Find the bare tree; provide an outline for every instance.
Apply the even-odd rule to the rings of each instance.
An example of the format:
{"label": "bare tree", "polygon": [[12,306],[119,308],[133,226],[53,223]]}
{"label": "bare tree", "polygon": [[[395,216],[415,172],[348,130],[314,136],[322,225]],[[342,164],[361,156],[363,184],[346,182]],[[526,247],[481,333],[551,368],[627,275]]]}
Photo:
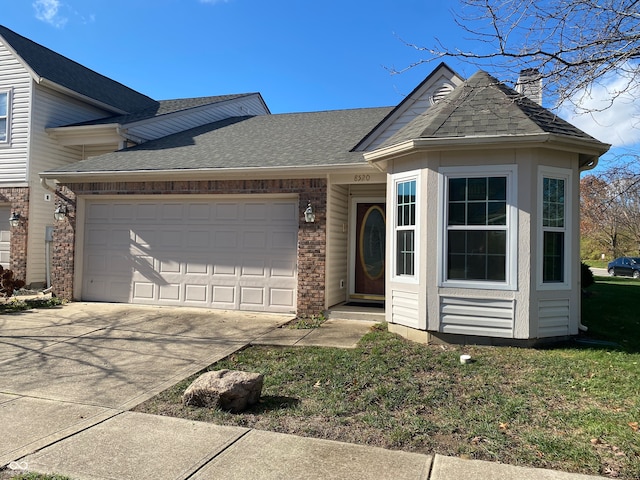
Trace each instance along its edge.
{"label": "bare tree", "polygon": [[[613,74],[623,79],[623,83],[608,91],[609,106],[619,95],[640,87],[640,0],[459,0],[460,8],[452,14],[463,35],[476,42],[473,51],[463,50],[436,40],[433,48],[408,43],[426,56],[407,68],[445,57],[452,57],[483,66],[489,64],[502,74],[515,80],[521,70],[532,68],[539,70],[544,80],[547,98],[551,97],[556,105],[569,102],[581,109],[580,97]],[[607,109],[607,104],[596,109]]]}

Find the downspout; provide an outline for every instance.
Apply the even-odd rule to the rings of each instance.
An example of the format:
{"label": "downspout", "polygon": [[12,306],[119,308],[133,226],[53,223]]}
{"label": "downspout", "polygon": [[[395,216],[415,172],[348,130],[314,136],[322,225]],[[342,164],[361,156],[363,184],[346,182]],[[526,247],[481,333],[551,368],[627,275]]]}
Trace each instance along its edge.
{"label": "downspout", "polygon": [[41,177],[40,178],[40,183],[43,188],[55,194],[56,193],[56,189],[48,184],[45,178]]}

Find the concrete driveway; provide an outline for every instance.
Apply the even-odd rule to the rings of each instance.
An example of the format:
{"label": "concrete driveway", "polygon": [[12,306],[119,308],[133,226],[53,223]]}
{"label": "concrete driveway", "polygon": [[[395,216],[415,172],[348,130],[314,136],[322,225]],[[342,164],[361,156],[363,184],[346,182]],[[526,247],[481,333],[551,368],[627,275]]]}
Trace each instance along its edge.
{"label": "concrete driveway", "polygon": [[138,306],[118,304],[72,303],[58,308],[29,311],[15,314],[0,315],[0,425],[8,426],[0,437],[0,466],[51,443],[127,410],[144,401],[179,381],[237,350],[258,337],[291,320],[292,316],[181,308]]}

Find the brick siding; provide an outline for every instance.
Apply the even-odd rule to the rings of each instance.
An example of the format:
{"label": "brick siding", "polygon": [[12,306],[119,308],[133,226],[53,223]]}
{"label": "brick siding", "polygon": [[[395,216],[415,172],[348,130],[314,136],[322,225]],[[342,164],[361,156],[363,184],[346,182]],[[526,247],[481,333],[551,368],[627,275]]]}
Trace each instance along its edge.
{"label": "brick siding", "polygon": [[[67,218],[62,222],[57,222],[54,234],[54,247],[52,271],[52,285],[54,293],[60,297],[69,299],[73,298],[73,279],[75,250],[76,213],[75,202],[76,196],[107,195],[132,195],[209,194],[213,195],[228,194],[297,194],[299,198],[298,263],[297,315],[312,315],[321,312],[325,306],[326,224],[327,183],[325,179],[289,179],[282,180],[172,181],[150,182],[114,182],[67,184],[59,187],[56,203],[67,205],[68,213]],[[305,223],[303,213],[309,201],[313,205],[315,216],[315,223]]]}
{"label": "brick siding", "polygon": [[15,187],[13,188],[0,188],[0,202],[10,204],[12,213],[16,213],[20,215],[20,224],[15,227],[10,227],[11,236],[10,243],[10,268],[14,273],[14,278],[22,280],[26,280],[27,268],[27,245],[28,231],[29,209],[29,187]]}

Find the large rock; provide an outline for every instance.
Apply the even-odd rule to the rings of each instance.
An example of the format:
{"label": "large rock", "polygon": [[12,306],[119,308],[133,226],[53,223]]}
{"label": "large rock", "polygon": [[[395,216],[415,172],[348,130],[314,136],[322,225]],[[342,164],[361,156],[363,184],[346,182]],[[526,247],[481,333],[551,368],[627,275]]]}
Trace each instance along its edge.
{"label": "large rock", "polygon": [[183,404],[187,405],[214,408],[218,408],[236,413],[242,411],[251,405],[257,403],[260,397],[264,378],[262,374],[223,369],[223,370],[206,372],[196,379],[185,391],[182,397]]}

